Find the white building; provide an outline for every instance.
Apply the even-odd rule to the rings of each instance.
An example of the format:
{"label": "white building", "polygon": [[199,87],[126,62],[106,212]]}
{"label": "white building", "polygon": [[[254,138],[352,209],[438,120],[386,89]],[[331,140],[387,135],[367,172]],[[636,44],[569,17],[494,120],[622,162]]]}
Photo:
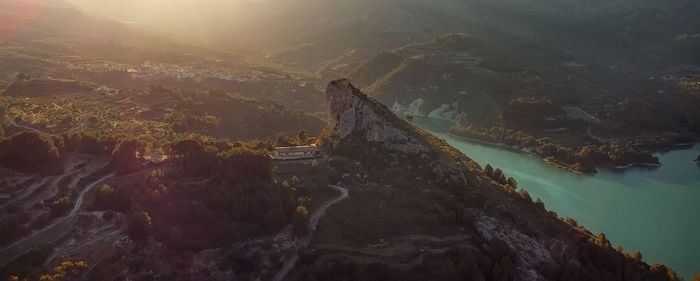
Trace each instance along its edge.
{"label": "white building", "polygon": [[272,159],[279,160],[292,160],[307,159],[316,158],[318,154],[319,148],[314,144],[306,146],[284,147],[277,147],[269,154]]}

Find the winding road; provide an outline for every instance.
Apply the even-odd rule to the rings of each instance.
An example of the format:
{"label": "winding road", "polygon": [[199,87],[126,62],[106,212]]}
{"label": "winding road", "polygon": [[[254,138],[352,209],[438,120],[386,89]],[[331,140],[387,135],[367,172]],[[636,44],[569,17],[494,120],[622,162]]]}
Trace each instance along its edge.
{"label": "winding road", "polygon": [[[342,193],[339,196],[332,199],[323,204],[323,205],[310,216],[309,221],[309,226],[311,229],[311,233],[297,241],[297,245],[296,249],[304,248],[308,246],[311,240],[311,236],[316,229],[318,222],[329,207],[349,197],[349,193],[346,188],[336,185],[330,185],[328,186]],[[285,261],[279,271],[274,275],[273,281],[281,281],[292,270],[299,258],[295,251],[293,256]]]}
{"label": "winding road", "polygon": [[325,213],[328,208],[336,203],[345,199],[350,195],[347,189],[343,187],[335,185],[330,185],[328,186],[342,193],[341,195],[324,203],[309,219],[309,227],[314,231],[320,219]]}

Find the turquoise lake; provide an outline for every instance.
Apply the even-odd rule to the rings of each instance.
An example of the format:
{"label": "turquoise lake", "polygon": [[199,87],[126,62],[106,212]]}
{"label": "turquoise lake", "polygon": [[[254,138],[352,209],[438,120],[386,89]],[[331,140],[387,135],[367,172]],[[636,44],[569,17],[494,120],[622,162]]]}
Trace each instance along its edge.
{"label": "turquoise lake", "polygon": [[693,161],[700,152],[700,144],[653,154],[661,159],[662,167],[633,167],[625,169],[600,169],[595,176],[577,175],[548,165],[535,155],[469,141],[447,134],[447,130],[453,123],[443,120],[415,117],[413,123],[443,139],[483,166],[488,163],[517,179],[520,188],[525,188],[533,198],[542,198],[546,208],[557,212],[560,217],[572,217],[595,234],[603,232],[615,247],[620,244],[628,252],[641,251],[644,259],[648,264],[662,263],[673,268],[678,274],[688,280],[692,280],[692,275],[700,273],[700,188],[700,164]]}

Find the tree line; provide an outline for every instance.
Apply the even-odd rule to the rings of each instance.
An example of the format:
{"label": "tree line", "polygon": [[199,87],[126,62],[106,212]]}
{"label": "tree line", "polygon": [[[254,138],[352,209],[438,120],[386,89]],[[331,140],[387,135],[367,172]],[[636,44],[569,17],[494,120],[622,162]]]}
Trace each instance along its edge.
{"label": "tree line", "polygon": [[[112,157],[112,165],[117,172],[138,175],[139,180],[102,186],[96,191],[94,208],[127,214],[129,236],[136,241],[143,241],[151,237],[164,243],[172,254],[184,251],[195,252],[202,249],[222,246],[234,242],[235,225],[249,225],[243,229],[254,229],[260,233],[275,233],[290,223],[294,225],[296,234],[306,233],[308,217],[308,206],[302,198],[309,197],[296,187],[299,179],[280,182],[273,181],[268,151],[271,147],[271,142],[255,141],[245,143],[212,139],[197,135],[190,135],[162,145],[162,149],[167,152],[169,159],[160,165],[149,168],[139,168],[142,161],[138,156],[149,144],[142,140],[126,139],[116,145]],[[184,184],[182,180],[195,182]]]}
{"label": "tree line", "polygon": [[591,145],[582,147],[578,149],[556,144],[548,137],[537,139],[521,131],[517,131],[500,127],[483,128],[479,128],[472,126],[460,126],[451,127],[449,130],[450,133],[460,136],[494,143],[523,148],[532,148],[535,153],[549,163],[555,165],[580,173],[595,173],[597,165],[612,165],[616,166],[625,165],[638,162],[645,163],[659,163],[658,158],[653,156],[649,153],[637,151],[631,148],[622,146],[618,144],[603,144],[599,146]]}

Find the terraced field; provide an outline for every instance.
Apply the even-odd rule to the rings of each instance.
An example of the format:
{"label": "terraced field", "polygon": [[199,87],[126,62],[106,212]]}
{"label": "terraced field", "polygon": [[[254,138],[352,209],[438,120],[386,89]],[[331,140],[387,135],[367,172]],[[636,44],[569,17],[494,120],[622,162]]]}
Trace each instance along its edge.
{"label": "terraced field", "polygon": [[358,247],[349,245],[335,244],[318,244],[313,247],[315,254],[319,256],[316,260],[316,264],[323,264],[331,261],[342,262],[346,262],[358,264],[368,264],[379,263],[393,267],[402,270],[408,270],[423,263],[423,259],[432,254],[441,255],[457,246],[468,246],[472,244],[470,241],[471,236],[464,234],[459,234],[441,237],[426,235],[411,235],[394,238],[390,241],[386,241],[381,243],[364,247]]}

